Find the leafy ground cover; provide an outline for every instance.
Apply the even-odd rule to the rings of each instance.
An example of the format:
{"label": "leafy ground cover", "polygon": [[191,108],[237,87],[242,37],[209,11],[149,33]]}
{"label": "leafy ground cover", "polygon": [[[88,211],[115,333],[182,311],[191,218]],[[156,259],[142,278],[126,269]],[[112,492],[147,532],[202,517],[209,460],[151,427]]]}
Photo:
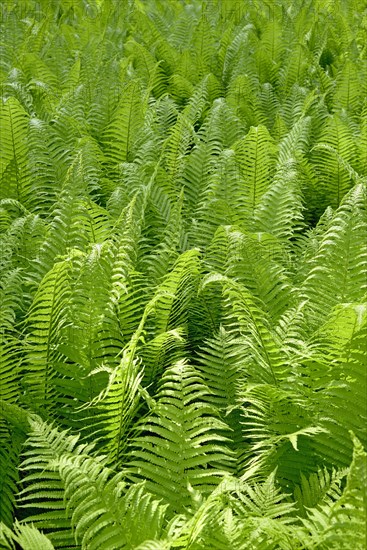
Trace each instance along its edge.
{"label": "leafy ground cover", "polygon": [[366,214],[367,147],[367,6],[365,0],[207,0],[31,0],[1,2],[0,303],[0,549],[161,550],[331,550],[365,550],[367,413],[366,358],[367,219]]}

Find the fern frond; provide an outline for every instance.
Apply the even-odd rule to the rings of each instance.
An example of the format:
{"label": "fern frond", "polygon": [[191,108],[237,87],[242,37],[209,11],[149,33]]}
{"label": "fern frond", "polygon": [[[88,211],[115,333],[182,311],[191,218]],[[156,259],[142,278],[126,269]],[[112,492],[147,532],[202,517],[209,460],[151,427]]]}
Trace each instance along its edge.
{"label": "fern frond", "polygon": [[250,233],[244,233],[229,225],[226,229],[227,239],[227,253],[228,257],[224,273],[245,286],[257,299],[261,300],[262,306],[272,319],[277,319],[282,312],[294,302],[293,294],[286,270],[289,262],[289,256],[280,239],[274,237],[269,233],[264,232]]}
{"label": "fern frond", "polygon": [[133,148],[139,127],[142,123],[144,111],[143,105],[140,96],[139,86],[136,82],[132,82],[123,90],[119,105],[111,122],[104,132],[103,139],[106,157],[112,165],[127,161],[133,160],[134,151]]}
{"label": "fern frond", "polygon": [[152,329],[155,335],[166,332],[172,329],[183,326],[187,323],[190,303],[193,298],[198,279],[200,262],[199,257],[199,252],[196,248],[185,252],[179,256],[175,263],[171,272],[166,274],[163,280],[157,288],[156,294],[159,298],[155,306],[155,315]]}
{"label": "fern frond", "polygon": [[2,143],[0,161],[0,171],[1,191],[0,198],[13,198],[21,202],[25,201],[24,189],[29,176],[27,168],[28,149],[27,145],[28,127],[28,116],[23,108],[15,98],[9,97],[6,102],[2,101],[1,106],[0,117],[2,132]]}
{"label": "fern frond", "polygon": [[140,351],[140,355],[144,369],[144,385],[151,388],[151,392],[155,391],[163,373],[172,361],[176,362],[184,357],[186,341],[185,338],[186,335],[182,327],[158,334],[155,338],[150,340],[144,345]]}
{"label": "fern frond", "polygon": [[167,169],[171,183],[173,181],[175,185],[171,192],[172,196],[177,195],[178,185],[182,177],[184,166],[186,161],[185,156],[192,142],[194,132],[192,124],[188,118],[183,112],[178,115],[177,121],[170,131],[165,146],[165,157]]}
{"label": "fern frond", "polygon": [[133,442],[132,458],[127,468],[127,475],[134,480],[142,477],[147,479],[147,488],[154,494],[164,499],[170,506],[172,511],[183,511],[191,502],[190,486],[206,495],[218,483],[225,472],[221,466],[231,464],[230,452],[225,447],[226,438],[217,433],[229,428],[216,417],[215,409],[204,401],[208,391],[200,375],[191,367],[182,361],[166,371],[162,379],[162,385],[153,414],[142,420],[138,427],[140,433]]}
{"label": "fern frond", "polygon": [[[244,353],[241,346],[241,340],[221,327],[217,335],[213,338],[207,341],[198,354],[198,363],[197,368],[202,374],[211,393],[208,397],[208,401],[219,408],[223,412],[235,405],[237,396],[236,392],[238,379],[244,375],[241,364],[244,360]],[[223,384],[223,376],[224,376],[227,383]]]}
{"label": "fern frond", "polygon": [[279,345],[275,334],[270,327],[269,321],[261,307],[261,301],[255,298],[249,290],[242,284],[232,280],[225,276],[213,273],[207,276],[203,281],[202,286],[202,291],[210,284],[218,282],[223,285],[223,293],[225,297],[228,297],[233,316],[236,321],[245,340],[248,354],[247,367],[249,370],[249,375],[257,382],[267,382],[277,384],[278,380],[278,376],[282,376],[284,366],[281,361]]}
{"label": "fern frond", "polygon": [[13,532],[0,524],[0,544],[2,549],[7,550],[15,550],[14,542],[23,550],[38,550],[41,548],[45,550],[55,550],[53,545],[49,539],[45,535],[32,525],[22,524],[15,522]]}
{"label": "fern frond", "polygon": [[337,500],[341,495],[341,484],[342,480],[346,475],[346,470],[337,471],[333,470],[330,474],[326,468],[323,470],[319,469],[317,473],[311,473],[307,479],[303,473],[301,475],[301,484],[297,486],[294,491],[294,496],[300,511],[305,518],[306,518],[308,509],[319,507],[328,502],[331,503]]}
{"label": "fern frond", "polygon": [[165,274],[169,272],[173,267],[178,257],[179,253],[184,246],[185,236],[182,217],[183,199],[183,191],[176,204],[171,207],[168,220],[162,236],[161,241],[156,249],[150,253],[149,257],[145,261],[149,282],[153,286],[161,282]]}
{"label": "fern frond", "polygon": [[299,174],[297,168],[297,164],[291,160],[282,165],[278,170],[274,178],[272,185],[269,189],[261,198],[254,212],[254,222],[253,226],[255,230],[271,234],[284,243],[289,243],[291,239],[297,236],[303,228],[303,206],[302,195],[299,183]]}
{"label": "fern frond", "polygon": [[24,438],[23,434],[16,430],[10,430],[9,423],[2,420],[4,403],[0,402],[0,466],[1,470],[0,487],[0,521],[8,526],[12,526],[17,489],[17,483],[19,480],[19,473],[20,455]]}
{"label": "fern frond", "polygon": [[244,197],[244,204],[240,206],[252,213],[269,186],[273,168],[273,161],[275,150],[273,141],[267,129],[263,126],[251,127],[247,135],[234,146],[236,157],[240,167],[243,180],[243,189],[241,190]]}
{"label": "fern frond", "polygon": [[320,191],[324,203],[336,207],[340,205],[342,199],[352,186],[350,175],[340,163],[337,157],[339,156],[349,164],[356,154],[355,140],[348,123],[335,113],[328,121],[320,138],[320,143],[324,143],[331,146],[338,156],[336,156],[327,149],[315,149],[312,155],[312,161],[319,179]]}
{"label": "fern frond", "polygon": [[52,542],[57,548],[74,547],[74,538],[72,534],[70,521],[67,517],[64,499],[64,488],[59,473],[50,465],[50,461],[55,461],[58,457],[74,452],[79,453],[86,450],[85,446],[77,447],[79,436],[70,436],[67,431],[60,432],[37,417],[28,420],[30,425],[28,429],[29,435],[25,444],[24,459],[22,463],[22,468],[26,473],[23,479],[24,486],[18,497],[18,504],[24,511],[28,509],[30,513],[26,515],[26,521],[33,523],[35,527],[44,531]]}
{"label": "fern frond", "polygon": [[367,152],[366,154],[367,148],[367,104],[366,104],[362,113],[361,118],[361,126],[357,144],[359,161],[356,166],[357,172],[363,176],[367,176]]}
{"label": "fern frond", "polygon": [[322,505],[319,509],[315,508],[309,510],[307,520],[302,521],[312,535],[309,539],[310,548],[317,548],[326,549],[332,546],[345,550],[351,546],[359,550],[364,548],[366,536],[366,480],[367,476],[366,467],[366,454],[361,444],[355,436],[353,436],[354,449],[353,454],[353,460],[347,478],[346,486],[341,496],[334,502]]}
{"label": "fern frond", "polygon": [[146,306],[138,327],[124,351],[119,365],[112,370],[107,386],[85,407],[90,414],[86,415],[88,428],[94,435],[98,435],[109,455],[109,460],[117,465],[127,443],[127,436],[130,425],[138,408],[141,393],[140,384],[143,376],[138,359],[136,355],[138,345],[144,337],[145,326],[147,318],[152,312],[161,295],[158,293]]}
{"label": "fern frond", "polygon": [[16,338],[7,336],[2,328],[0,335],[0,391],[1,395],[0,410],[0,520],[9,526],[12,524],[14,503],[15,503],[16,485],[18,478],[19,457],[23,440],[23,436],[20,430],[11,428],[6,412],[7,408],[13,404],[18,400],[20,389],[20,364],[21,360],[20,343]]}
{"label": "fern frond", "polygon": [[182,528],[174,544],[181,548],[192,548],[199,550],[206,548],[212,548],[216,550],[223,550],[230,548],[235,550],[277,548],[292,550],[296,548],[302,548],[302,543],[305,538],[305,530],[296,526],[295,518],[291,516],[295,505],[285,502],[286,497],[275,484],[275,478],[274,473],[261,483],[247,482],[234,478],[225,478],[222,482],[204,502],[198,509],[195,514]]}
{"label": "fern frond", "polygon": [[26,342],[27,362],[23,369],[25,394],[24,399],[30,404],[38,408],[51,406],[53,392],[52,379],[55,375],[53,364],[58,360],[59,354],[57,350],[57,344],[59,340],[59,329],[65,321],[68,298],[70,294],[69,275],[72,259],[68,258],[55,264],[51,271],[44,277],[38,289],[27,317],[28,336]]}
{"label": "fern frond", "polygon": [[244,400],[241,411],[243,418],[243,437],[250,440],[250,447],[242,458],[242,468],[250,466],[269,472],[277,465],[278,478],[286,487],[298,481],[300,472],[312,471],[312,466],[314,454],[309,437],[314,438],[326,430],[316,423],[317,412],[316,407],[306,409],[307,398],[300,393],[292,392],[288,389],[267,385],[257,385],[246,388],[245,384],[243,391],[239,393],[239,399]]}
{"label": "fern frond", "polygon": [[237,206],[238,190],[237,183],[240,178],[239,168],[236,163],[234,152],[230,149],[226,149],[219,155],[216,168],[208,179],[208,185],[203,191],[202,195],[195,211],[190,232],[190,241],[204,250],[208,247],[214,236],[218,226],[224,225],[231,225],[237,223],[244,223],[248,221],[242,209]]}
{"label": "fern frond", "polygon": [[[258,94],[261,88],[257,76],[250,72],[250,74],[242,69],[229,85],[227,95],[227,102],[233,109],[246,128],[255,127],[266,122],[266,116],[262,113],[261,104],[259,100]],[[271,109],[269,107],[267,111],[271,113]]]}
{"label": "fern frond", "polygon": [[365,270],[367,249],[365,245],[366,229],[366,217],[365,212],[366,204],[364,184],[359,184],[350,191],[339,208],[335,213],[329,226],[325,232],[318,248],[313,258],[309,263],[311,269],[303,285],[301,293],[309,302],[309,307],[312,307],[312,315],[317,319],[324,319],[331,311],[332,307],[338,303],[358,301],[362,299],[366,288],[366,283],[364,274]]}
{"label": "fern frond", "polygon": [[[323,327],[320,332],[327,332],[324,344],[327,350],[324,355],[331,368],[326,375],[328,383],[324,389],[314,396],[314,402],[319,411],[319,421],[321,426],[328,430],[328,437],[321,435],[315,438],[314,445],[315,452],[323,456],[324,463],[341,467],[349,466],[352,456],[352,444],[348,436],[348,431],[352,429],[363,444],[367,446],[367,433],[365,427],[367,416],[365,408],[365,398],[367,387],[364,366],[366,356],[364,343],[367,336],[366,314],[362,321],[364,306],[358,305],[354,308],[348,307],[340,312],[337,319],[330,318],[335,327],[335,332],[328,327]],[[318,360],[317,353],[314,360]]]}
{"label": "fern frond", "polygon": [[257,64],[257,68],[261,83],[269,82],[274,85],[277,84],[278,72],[279,65],[284,52],[284,44],[282,38],[282,28],[279,20],[275,19],[267,22],[260,39],[255,57]]}
{"label": "fern frond", "polygon": [[360,79],[363,74],[364,69],[363,67],[359,68],[356,63],[350,60],[346,60],[344,66],[340,71],[336,82],[335,93],[334,92],[335,109],[344,109],[352,115],[356,115],[361,106],[362,98],[360,92],[360,90],[362,83]]}
{"label": "fern frond", "polygon": [[89,434],[93,432],[93,437],[97,440],[104,451],[109,453],[109,461],[114,464],[118,464],[125,448],[128,431],[131,427],[131,422],[135,415],[139,404],[139,388],[142,378],[142,373],[137,362],[132,360],[130,351],[130,356],[126,352],[120,363],[109,376],[108,384],[94,400],[84,408],[86,412],[82,415],[85,428]]}

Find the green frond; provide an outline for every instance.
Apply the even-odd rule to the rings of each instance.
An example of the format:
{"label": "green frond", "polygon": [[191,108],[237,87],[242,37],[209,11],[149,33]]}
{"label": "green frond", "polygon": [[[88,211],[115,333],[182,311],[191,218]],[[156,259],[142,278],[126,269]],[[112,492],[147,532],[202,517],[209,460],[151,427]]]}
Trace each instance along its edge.
{"label": "green frond", "polygon": [[[58,547],[66,545],[75,546],[65,538],[72,535],[68,529],[73,528],[73,539],[80,542],[82,549],[88,549],[105,547],[127,549],[139,544],[146,539],[159,537],[162,530],[166,507],[146,492],[144,484],[134,485],[127,492],[121,474],[115,474],[105,464],[105,459],[90,456],[91,446],[77,445],[77,438],[65,432],[59,432],[38,419],[30,420],[30,434],[26,445],[30,449],[24,454],[28,457],[22,466],[33,473],[27,475],[28,486],[21,494],[22,507],[32,507],[33,498],[36,498],[38,508],[48,510],[41,514],[27,517],[27,522],[31,521],[47,531],[49,539]],[[38,449],[40,456],[34,457],[34,447]],[[86,495],[90,495],[91,499],[85,500]],[[47,493],[49,498],[43,501]]]}
{"label": "green frond", "polygon": [[[239,206],[251,215],[269,186],[274,164],[274,160],[275,149],[273,141],[266,127],[261,125],[257,127],[251,127],[249,131],[245,137],[234,145],[236,155],[236,159],[240,167],[243,183],[241,191],[244,203]],[[243,200],[239,198],[239,202]]]}
{"label": "green frond", "polygon": [[0,1],[0,86],[1,90],[0,217],[0,548],[6,550],[355,550],[364,550],[366,411],[366,283],[367,67],[367,17],[365,0],[122,0]]}
{"label": "green frond", "polygon": [[361,106],[362,100],[360,90],[362,85],[362,77],[366,75],[365,69],[362,65],[357,68],[356,63],[350,60],[346,60],[344,66],[340,72],[336,84],[334,96],[335,108],[345,109],[349,113],[353,115],[357,113]]}
{"label": "green frond", "polygon": [[21,378],[20,373],[21,354],[20,351],[20,343],[18,339],[6,335],[5,331],[0,332],[0,394],[1,398],[0,405],[0,470],[1,474],[0,479],[0,520],[9,526],[12,524],[14,503],[17,490],[19,459],[23,437],[21,432],[17,429],[13,430],[9,422],[8,410],[19,398]]}
{"label": "green frond", "polygon": [[185,246],[185,242],[186,238],[182,216],[183,202],[183,191],[175,205],[174,203],[170,209],[168,221],[161,238],[161,241],[156,249],[152,251],[146,261],[146,269],[150,284],[155,285],[162,281],[164,275],[172,269],[177,259],[180,252]]}
{"label": "green frond", "polygon": [[70,521],[67,516],[64,498],[64,487],[59,472],[54,469],[50,463],[64,455],[68,455],[74,451],[77,454],[82,453],[86,446],[77,447],[79,436],[71,436],[65,431],[61,432],[44,422],[38,417],[29,420],[30,426],[28,438],[25,443],[25,449],[23,456],[22,468],[25,473],[23,480],[23,488],[18,495],[18,504],[25,513],[27,523],[31,522],[38,529],[42,530],[57,548],[74,547],[74,541]]}
{"label": "green frond", "polygon": [[294,392],[292,395],[291,390],[265,384],[252,386],[244,384],[243,390],[238,393],[241,409],[243,429],[243,437],[248,440],[249,444],[247,451],[241,458],[243,471],[250,466],[255,467],[263,471],[265,466],[271,471],[277,465],[277,477],[282,484],[288,487],[298,481],[300,472],[312,471],[312,465],[314,458],[314,452],[312,448],[312,442],[316,435],[327,431],[318,424],[317,417],[317,409],[308,405],[307,398],[300,393]]}
{"label": "green frond", "polygon": [[[227,98],[228,104],[232,107],[246,129],[253,126],[256,127],[265,122],[261,107],[261,103],[258,95],[261,89],[257,76],[248,70],[239,70],[239,74],[234,77],[228,87]],[[266,111],[271,113],[271,104]]]}
{"label": "green frond", "polygon": [[350,127],[346,120],[336,114],[328,119],[323,132],[320,137],[319,143],[330,145],[337,156],[327,149],[320,149],[316,148],[312,153],[312,161],[315,167],[320,186],[319,195],[324,204],[329,204],[333,207],[339,206],[344,196],[351,187],[351,178],[348,172],[338,159],[338,155],[349,164],[351,162],[356,153],[355,140]]}
{"label": "green frond", "polygon": [[99,460],[82,454],[78,456],[61,456],[53,466],[58,469],[65,488],[66,514],[71,519],[71,523],[75,530],[74,535],[75,540],[80,543],[82,549],[98,549],[102,547],[124,549],[135,547],[149,538],[159,538],[165,517],[166,506],[162,505],[144,490],[144,484],[132,486],[126,493],[120,474],[115,475]]}
{"label": "green frond", "polygon": [[280,141],[278,159],[278,169],[280,169],[293,159],[297,160],[307,152],[310,134],[311,117],[307,116],[305,117],[301,117],[293,126],[284,138]]}
{"label": "green frond", "polygon": [[[197,368],[202,374],[210,391],[208,401],[224,413],[237,403],[237,382],[244,374],[242,364],[245,359],[241,344],[241,339],[237,337],[220,326],[219,332],[211,339],[206,342],[198,354],[198,361]],[[225,377],[225,385],[223,382],[223,377]]]}
{"label": "green frond", "polygon": [[240,457],[248,445],[244,439],[238,403],[238,391],[242,381],[247,377],[246,364],[247,357],[241,338],[234,333],[227,331],[221,326],[219,330],[210,340],[205,341],[195,357],[196,367],[205,380],[210,392],[206,400],[218,409],[222,417],[231,429],[230,440],[227,445]]}
{"label": "green frond", "polygon": [[282,494],[275,482],[275,477],[272,473],[263,483],[250,483],[234,478],[225,478],[222,482],[204,502],[198,509],[193,517],[182,527],[173,547],[184,548],[195,548],[195,550],[202,550],[209,547],[218,550],[224,550],[231,547],[235,550],[277,548],[292,550],[296,548],[303,548],[302,543],[306,533],[302,528],[296,527],[295,520],[292,516],[293,504],[285,502],[286,495]]}
{"label": "green frond", "polygon": [[248,355],[246,365],[249,375],[255,381],[259,383],[266,382],[277,384],[278,378],[283,376],[285,366],[282,364],[279,343],[276,335],[270,327],[269,320],[261,306],[261,301],[254,296],[244,285],[220,274],[213,273],[209,275],[203,280],[202,287],[202,292],[210,284],[221,283],[223,287],[223,294],[228,299],[231,310],[230,318],[237,323],[241,334],[246,342],[246,350]]}
{"label": "green frond", "polygon": [[103,134],[103,140],[106,157],[111,164],[111,167],[119,163],[133,160],[134,152],[134,142],[136,138],[139,127],[142,124],[144,113],[142,101],[138,84],[135,81],[126,86],[122,91],[119,104],[111,122],[105,130]]}
{"label": "green frond", "polygon": [[307,517],[308,510],[311,508],[319,508],[325,503],[332,503],[341,497],[341,483],[346,474],[346,470],[337,471],[333,470],[330,474],[326,468],[323,470],[319,469],[317,473],[311,473],[308,478],[303,474],[301,474],[301,483],[294,489],[294,496],[303,517]]}
{"label": "green frond", "polygon": [[326,329],[328,333],[324,345],[329,346],[329,353],[325,352],[325,359],[329,361],[330,370],[327,376],[329,380],[327,385],[313,400],[319,411],[319,422],[328,432],[328,436],[319,435],[314,442],[315,452],[323,456],[324,462],[346,468],[350,463],[352,455],[352,445],[348,435],[348,430],[352,429],[363,444],[367,446],[367,434],[365,426],[367,421],[367,414],[365,406],[365,398],[367,387],[364,365],[365,361],[365,342],[367,335],[366,317],[359,321],[361,310],[366,309],[358,304],[353,314],[350,308],[345,308],[338,320],[334,319],[335,329],[329,332],[330,326]]}
{"label": "green frond", "polygon": [[70,249],[78,249],[83,251],[87,248],[90,231],[90,223],[86,214],[84,204],[80,197],[80,178],[78,178],[78,159],[70,168],[64,188],[61,192],[55,207],[52,213],[52,219],[48,227],[46,236],[42,244],[38,255],[35,259],[33,268],[35,272],[33,277],[38,283],[53,266],[57,258],[67,254]]}
{"label": "green frond", "polygon": [[366,249],[365,245],[366,229],[366,217],[365,212],[366,204],[364,184],[359,184],[350,191],[339,208],[335,213],[322,237],[321,241],[312,259],[308,263],[310,271],[302,286],[301,294],[308,302],[308,306],[314,319],[324,319],[337,303],[361,301],[366,289],[366,283],[364,274],[366,262]]}
{"label": "green frond", "polygon": [[2,521],[0,524],[0,546],[1,550],[15,550],[14,539],[14,535],[11,529],[5,525]]}
{"label": "green frond", "polygon": [[23,274],[20,267],[2,275],[2,280],[0,286],[0,323],[1,331],[12,331],[18,313],[22,310],[23,302],[22,292]]}
{"label": "green frond", "polygon": [[211,71],[215,64],[213,63],[215,54],[215,36],[212,27],[208,18],[208,8],[205,3],[202,8],[202,14],[194,30],[192,44],[193,49],[200,65],[199,74],[206,74]]}
{"label": "green frond", "polygon": [[148,86],[148,88],[156,98],[163,96],[167,88],[167,78],[159,62],[154,57],[148,48],[136,41],[130,37],[125,44],[126,53],[130,55],[133,62],[137,77],[140,77]]}
{"label": "green frond", "polygon": [[143,376],[138,363],[132,353],[125,352],[120,364],[109,374],[108,384],[95,399],[84,407],[84,412],[80,415],[83,419],[84,429],[88,435],[93,434],[94,439],[98,442],[103,451],[108,453],[110,463],[118,465],[127,443],[127,438],[132,421],[137,411],[140,399],[139,388]]}
{"label": "green frond", "polygon": [[361,118],[361,122],[360,133],[357,141],[358,157],[358,163],[356,166],[357,172],[363,176],[367,176],[367,152],[366,154],[367,146],[367,104],[366,104],[363,111]]}
{"label": "green frond", "polygon": [[217,158],[217,162],[215,170],[209,175],[207,187],[203,191],[194,214],[189,234],[190,242],[192,242],[201,249],[207,249],[215,235],[218,226],[227,225],[244,222],[244,217],[243,212],[238,206],[237,200],[238,196],[237,183],[240,177],[239,169],[236,163],[234,152],[230,149],[225,149]]}
{"label": "green frond", "polygon": [[147,479],[147,489],[170,505],[172,512],[182,511],[190,505],[192,488],[207,495],[219,482],[224,473],[223,466],[231,464],[231,455],[225,444],[228,439],[217,432],[228,430],[227,426],[217,418],[215,409],[204,401],[209,392],[199,374],[185,362],[181,361],[166,371],[162,378],[162,386],[157,398],[157,404],[151,415],[141,421],[137,427],[139,433],[133,442],[133,450],[131,460],[127,467],[127,475],[133,480],[141,478]]}
{"label": "green frond", "polygon": [[358,550],[364,549],[366,537],[366,524],[365,520],[366,514],[366,454],[359,440],[353,435],[354,452],[352,462],[348,474],[345,488],[341,496],[334,502],[325,504],[319,508],[311,508],[308,512],[308,519],[302,521],[311,534],[308,547],[326,549],[332,547],[344,550],[352,546]]}
{"label": "green frond", "polygon": [[145,343],[140,351],[140,355],[144,369],[144,385],[150,387],[152,391],[156,391],[156,385],[158,384],[163,373],[172,361],[177,361],[183,357],[185,353],[185,348],[186,342],[185,338],[186,334],[182,328],[178,328],[159,334],[154,338]]}
{"label": "green frond", "polygon": [[185,252],[179,256],[175,263],[171,272],[166,274],[163,280],[157,288],[156,294],[159,298],[154,309],[155,313],[153,323],[153,330],[155,335],[166,332],[172,329],[183,326],[187,323],[191,302],[194,297],[195,290],[197,286],[200,265],[199,252],[196,248]]}
{"label": "green frond", "polygon": [[48,216],[57,198],[60,173],[60,168],[53,155],[50,155],[49,148],[53,141],[53,132],[51,127],[43,120],[32,116],[29,123],[29,169],[32,174],[32,178],[27,187],[27,200],[26,204],[34,211],[38,212],[43,216]]}
{"label": "green frond", "polygon": [[288,92],[292,89],[293,85],[297,83],[304,86],[306,80],[307,74],[310,68],[312,58],[309,50],[305,44],[299,43],[294,48],[290,55],[284,68],[281,72],[281,76],[280,83],[282,91]]}
{"label": "green frond", "polygon": [[143,373],[140,367],[140,362],[137,356],[137,349],[140,343],[144,341],[145,327],[147,319],[155,309],[156,305],[164,294],[159,291],[147,304],[139,324],[130,341],[122,353],[122,358],[119,364],[109,372],[109,378],[108,383],[99,394],[88,404],[84,408],[87,412],[84,417],[87,430],[100,440],[102,446],[108,453],[109,461],[114,464],[118,464],[127,444],[127,437],[131,428],[131,424],[137,412],[142,391],[141,384]]}
{"label": "green frond", "polygon": [[28,124],[28,115],[18,101],[14,97],[9,97],[6,101],[1,103],[0,122],[3,134],[0,161],[0,171],[1,191],[0,198],[13,198],[21,202],[25,200],[24,189],[29,176],[27,168],[27,158],[28,150],[27,146]]}
{"label": "green frond", "polygon": [[[281,240],[273,237],[270,233],[263,232],[249,233],[243,233],[235,227],[227,226],[225,230],[226,234],[226,251],[227,259],[223,273],[244,285],[257,299],[261,300],[261,305],[273,319],[277,319],[282,312],[294,302],[290,282],[286,269],[290,260]],[[214,252],[218,259],[218,249]]]}
{"label": "green frond", "polygon": [[12,531],[1,524],[0,525],[0,545],[3,550],[15,550],[14,542],[23,550],[38,550],[41,548],[45,550],[54,550],[54,547],[50,540],[45,535],[32,525],[21,524],[17,521],[14,525],[14,530]]}
{"label": "green frond", "polygon": [[10,428],[9,423],[4,421],[2,411],[4,403],[0,402],[0,466],[1,470],[0,489],[0,521],[8,526],[12,526],[15,501],[17,490],[17,484],[19,480],[19,474],[20,454],[22,445],[24,441],[23,435],[17,431]]}
{"label": "green frond", "polygon": [[177,183],[181,180],[184,167],[186,161],[185,156],[193,140],[194,132],[193,126],[189,119],[184,113],[180,113],[177,118],[177,121],[171,129],[164,148],[165,152],[165,162],[166,164],[170,182],[172,181],[176,184],[171,191],[171,196],[177,195],[178,188]]}
{"label": "green frond", "polygon": [[297,169],[297,165],[293,160],[289,160],[279,168],[274,178],[272,185],[266,193],[261,198],[254,212],[254,222],[253,226],[255,230],[267,233],[273,235],[282,242],[287,243],[299,234],[304,226],[303,219],[303,211],[304,209],[299,181],[299,172]]}
{"label": "green frond", "polygon": [[258,71],[261,83],[269,82],[274,85],[277,84],[277,76],[280,63],[285,49],[285,45],[282,39],[282,28],[279,20],[273,19],[272,21],[268,21],[262,32],[258,45],[255,56]]}
{"label": "green frond", "polygon": [[26,320],[28,334],[25,344],[26,358],[26,364],[22,367],[24,391],[23,399],[28,403],[33,405],[38,409],[52,405],[53,386],[52,380],[55,375],[54,362],[58,360],[60,355],[57,349],[60,328],[66,320],[66,311],[70,290],[70,278],[69,274],[72,263],[72,256],[62,261],[57,262],[54,266],[46,275],[39,286]]}

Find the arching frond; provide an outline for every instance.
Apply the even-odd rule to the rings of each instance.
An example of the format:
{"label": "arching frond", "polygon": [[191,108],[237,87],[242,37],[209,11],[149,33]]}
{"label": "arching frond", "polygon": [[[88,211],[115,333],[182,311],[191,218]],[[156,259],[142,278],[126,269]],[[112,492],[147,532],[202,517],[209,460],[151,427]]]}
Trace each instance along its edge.
{"label": "arching frond", "polygon": [[59,354],[57,347],[60,335],[59,331],[65,320],[67,303],[70,295],[69,274],[72,261],[72,256],[62,261],[56,263],[53,268],[44,278],[39,287],[27,317],[28,336],[26,343],[27,363],[23,368],[24,400],[30,404],[32,403],[39,411],[43,407],[50,407],[52,403],[54,390],[52,380],[55,375],[54,362],[58,360]]}
{"label": "arching frond", "polygon": [[3,135],[2,140],[0,163],[1,192],[0,198],[12,198],[22,202],[26,201],[27,195],[26,190],[29,179],[29,174],[27,168],[27,156],[28,152],[27,148],[28,118],[27,114],[23,108],[15,98],[11,97],[5,102],[2,101],[0,116],[1,126]]}
{"label": "arching frond", "polygon": [[367,48],[365,0],[80,0],[28,0],[24,2],[0,2],[1,145],[0,150],[0,548],[6,550],[211,550],[364,550],[363,493],[366,434],[366,303]]}
{"label": "arching frond", "polygon": [[359,550],[363,548],[365,542],[366,532],[365,518],[366,510],[365,496],[366,480],[366,454],[359,440],[354,436],[353,441],[354,445],[353,460],[347,478],[346,486],[341,496],[334,502],[324,504],[318,509],[312,508],[308,513],[308,519],[303,522],[312,535],[309,539],[310,548],[320,548],[325,549],[333,545],[345,550],[352,545]]}
{"label": "arching frond", "polygon": [[[132,479],[147,478],[147,488],[170,505],[172,511],[183,511],[191,502],[193,489],[207,495],[225,473],[221,466],[230,463],[230,451],[225,447],[226,437],[217,433],[227,429],[226,425],[216,417],[215,409],[204,401],[208,391],[200,375],[191,367],[182,361],[166,371],[162,378],[162,385],[153,414],[144,419],[138,426],[139,433],[133,442],[132,459],[127,469],[127,473]],[[210,469],[210,465],[217,465],[216,469]]]}
{"label": "arching frond", "polygon": [[269,186],[273,168],[274,146],[271,136],[264,126],[260,126],[251,128],[246,136],[235,145],[236,158],[239,164],[243,181],[243,189],[241,189],[241,194],[244,198],[245,203],[241,206],[251,214],[261,198]]}
{"label": "arching frond", "polygon": [[345,198],[342,204],[335,213],[329,226],[323,236],[317,251],[309,263],[310,271],[303,285],[302,294],[309,302],[309,306],[312,310],[312,317],[323,320],[331,311],[332,307],[338,303],[361,300],[365,292],[366,284],[364,273],[367,253],[365,244],[366,228],[366,218],[365,211],[366,205],[364,185],[360,184],[354,187]]}
{"label": "arching frond", "polygon": [[31,525],[23,525],[17,522],[14,524],[14,532],[0,523],[0,541],[1,547],[5,550],[14,550],[15,547],[14,542],[23,550],[37,550],[41,547],[46,550],[54,550],[54,547],[50,540],[41,532],[36,528]]}

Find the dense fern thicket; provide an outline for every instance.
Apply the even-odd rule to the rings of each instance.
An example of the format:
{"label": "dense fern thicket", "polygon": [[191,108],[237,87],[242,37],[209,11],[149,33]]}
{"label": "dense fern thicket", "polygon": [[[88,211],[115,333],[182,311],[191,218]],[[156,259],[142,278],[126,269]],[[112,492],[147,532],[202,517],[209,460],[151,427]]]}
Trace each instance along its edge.
{"label": "dense fern thicket", "polygon": [[367,228],[366,205],[367,155],[367,9],[366,0],[26,0],[1,2],[0,302],[0,548],[32,550],[70,549],[91,550],[296,550],[364,550],[366,546],[367,346]]}

